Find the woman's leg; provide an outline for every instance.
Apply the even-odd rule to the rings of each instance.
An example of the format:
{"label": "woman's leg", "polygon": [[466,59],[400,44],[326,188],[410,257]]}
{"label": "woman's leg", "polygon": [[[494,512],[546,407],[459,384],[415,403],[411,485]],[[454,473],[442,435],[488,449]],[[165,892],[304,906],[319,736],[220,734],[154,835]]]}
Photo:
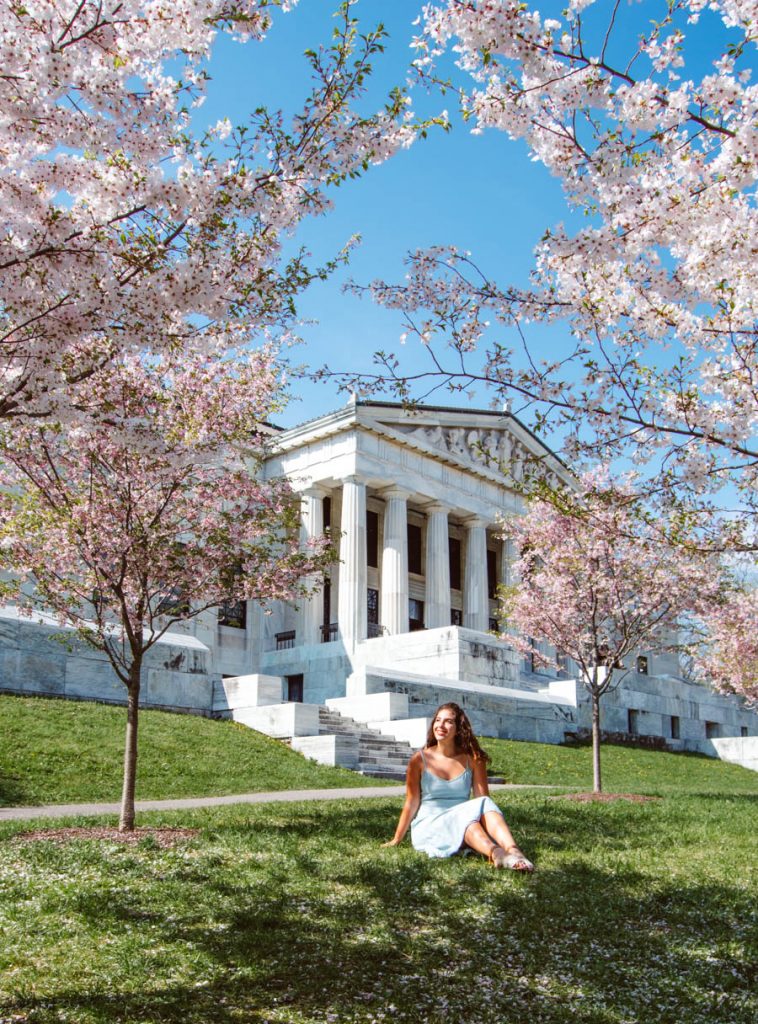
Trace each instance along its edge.
{"label": "woman's leg", "polygon": [[490,837],[482,826],[481,822],[477,821],[469,825],[464,834],[464,843],[476,851],[490,858],[493,850],[498,846]]}
{"label": "woman's leg", "polygon": [[[488,854],[497,866],[510,866],[516,870],[533,871],[533,866],[520,850],[516,843],[510,830],[501,813],[493,811],[484,812],[481,820],[487,835],[493,839],[497,847],[516,858],[511,864],[497,863],[492,854]],[[502,855],[498,854],[498,858]]]}
{"label": "woman's leg", "polygon": [[507,851],[511,848],[518,848],[515,840],[502,814],[495,811],[488,811],[483,814],[481,822],[487,834],[494,840],[495,844]]}

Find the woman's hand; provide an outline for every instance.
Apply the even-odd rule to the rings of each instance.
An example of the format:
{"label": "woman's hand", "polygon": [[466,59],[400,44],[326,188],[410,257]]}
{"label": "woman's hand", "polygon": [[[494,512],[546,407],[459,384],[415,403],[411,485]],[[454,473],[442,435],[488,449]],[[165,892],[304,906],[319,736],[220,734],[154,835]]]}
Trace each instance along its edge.
{"label": "woman's hand", "polygon": [[397,839],[396,837],[391,840],[383,843],[381,847],[391,847],[400,845],[402,840]]}

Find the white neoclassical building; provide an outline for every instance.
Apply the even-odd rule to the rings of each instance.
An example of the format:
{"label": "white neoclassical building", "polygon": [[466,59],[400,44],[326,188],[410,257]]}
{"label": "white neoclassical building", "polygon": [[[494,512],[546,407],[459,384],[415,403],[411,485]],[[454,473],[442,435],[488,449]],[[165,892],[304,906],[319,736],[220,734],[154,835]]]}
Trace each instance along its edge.
{"label": "white neoclassical building", "polygon": [[[497,585],[509,580],[512,545],[502,538],[501,516],[519,511],[520,500],[512,486],[530,458],[539,458],[553,475],[568,476],[560,462],[510,414],[427,408],[410,412],[395,404],[351,401],[345,408],[275,436],[265,473],[288,478],[303,498],[303,536],[317,536],[328,529],[339,552],[324,588],[297,608],[280,605],[263,614],[250,609],[245,627],[258,671],[303,676],[303,698],[319,702],[344,694],[346,679],[361,665],[386,663],[395,668],[402,662],[428,674],[437,674],[443,649],[460,646],[460,636],[473,634],[499,651],[497,662],[477,667],[476,676],[494,682],[516,681],[520,662],[508,648],[488,635],[498,627]],[[230,627],[221,626],[220,669],[224,674],[241,668]]]}
{"label": "white neoclassical building", "polygon": [[[173,633],[152,653],[143,692],[146,705],[228,715],[273,735],[287,738],[311,756],[355,766],[361,763],[357,743],[337,718],[347,716],[391,738],[421,746],[433,707],[450,699],[463,705],[482,734],[558,743],[589,724],[586,696],[567,663],[557,671],[538,671],[492,633],[508,626],[498,620],[497,586],[509,582],[514,551],[500,524],[503,514],[521,511],[517,485],[533,459],[556,479],[569,480],[568,471],[543,443],[509,413],[425,406],[410,410],[394,403],[351,401],[343,408],[290,429],[273,432],[264,475],[287,478],[302,497],[304,539],[329,531],[339,554],[323,588],[297,606],[280,603],[265,609],[248,602],[192,621],[186,634]],[[749,763],[758,733],[758,717],[733,701],[680,678],[676,658],[641,654],[621,689],[605,698],[604,729],[664,739],[671,748],[701,750]],[[82,648],[68,652],[50,638],[60,627],[29,624],[10,609],[0,612],[0,689],[121,701],[122,689],[100,657]]]}

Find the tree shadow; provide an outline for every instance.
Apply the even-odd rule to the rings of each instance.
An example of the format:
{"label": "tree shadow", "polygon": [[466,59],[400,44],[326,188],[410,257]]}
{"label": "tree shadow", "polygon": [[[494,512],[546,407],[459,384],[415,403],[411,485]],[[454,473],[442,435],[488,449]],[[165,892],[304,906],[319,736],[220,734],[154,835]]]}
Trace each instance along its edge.
{"label": "tree shadow", "polygon": [[28,801],[28,797],[26,789],[23,784],[23,779],[12,775],[0,774],[0,807],[4,807],[21,806]]}

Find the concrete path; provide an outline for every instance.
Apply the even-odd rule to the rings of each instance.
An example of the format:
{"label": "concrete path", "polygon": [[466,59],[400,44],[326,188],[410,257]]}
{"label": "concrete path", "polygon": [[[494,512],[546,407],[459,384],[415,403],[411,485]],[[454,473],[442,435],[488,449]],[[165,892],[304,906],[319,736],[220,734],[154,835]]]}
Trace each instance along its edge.
{"label": "concrete path", "polygon": [[[192,809],[224,805],[347,799],[379,797],[402,797],[406,788],[400,784],[391,786],[361,787],[338,789],[295,790],[194,798],[136,801],[136,811]],[[119,815],[120,803],[85,803],[79,804],[47,805],[35,807],[14,807],[0,808],[0,821],[104,815],[110,814]],[[491,785],[491,790],[514,789],[553,788],[516,785]]]}

